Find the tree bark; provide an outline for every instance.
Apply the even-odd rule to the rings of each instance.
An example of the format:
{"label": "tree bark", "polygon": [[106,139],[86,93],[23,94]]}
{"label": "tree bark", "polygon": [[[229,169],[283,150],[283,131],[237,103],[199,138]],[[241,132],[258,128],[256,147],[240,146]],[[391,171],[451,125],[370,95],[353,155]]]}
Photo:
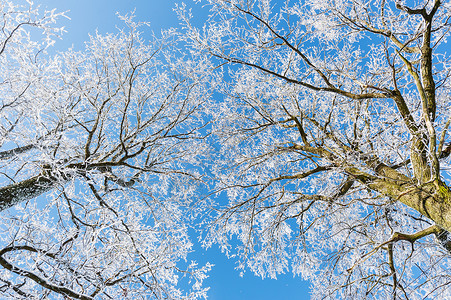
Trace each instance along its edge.
{"label": "tree bark", "polygon": [[16,205],[21,202],[34,198],[54,188],[57,182],[54,178],[40,174],[30,178],[23,181],[0,188],[0,211],[2,211]]}
{"label": "tree bark", "polygon": [[390,198],[394,201],[398,201],[416,210],[433,221],[438,225],[449,232],[451,232],[451,192],[448,186],[439,180],[433,180],[423,184],[417,184],[414,180],[395,170],[381,163],[375,170],[378,176],[371,175],[356,168],[347,168],[346,172],[371,189],[384,195]]}

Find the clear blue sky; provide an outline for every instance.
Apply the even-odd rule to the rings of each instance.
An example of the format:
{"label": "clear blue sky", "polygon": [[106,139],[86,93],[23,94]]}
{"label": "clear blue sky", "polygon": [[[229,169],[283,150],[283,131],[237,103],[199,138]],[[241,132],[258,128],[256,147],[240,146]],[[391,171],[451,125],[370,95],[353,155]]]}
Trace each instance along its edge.
{"label": "clear blue sky", "polygon": [[[116,12],[124,14],[136,9],[137,20],[150,22],[151,30],[158,32],[163,28],[178,27],[178,21],[173,9],[178,0],[41,0],[34,3],[48,9],[57,8],[58,11],[69,11],[67,14],[72,20],[62,20],[59,24],[64,25],[67,32],[61,41],[56,41],[55,50],[63,50],[72,46],[80,50],[84,47],[83,42],[87,40],[89,33],[94,33],[96,29],[101,33],[111,32],[115,31],[115,25],[119,24]],[[298,277],[293,278],[292,274],[281,276],[276,280],[267,279],[263,280],[247,271],[243,277],[239,277],[239,271],[234,269],[235,262],[226,258],[217,248],[210,249],[206,251],[196,245],[196,251],[189,259],[198,261],[200,265],[207,261],[216,264],[205,284],[211,287],[209,293],[209,299],[214,300],[289,300],[294,299],[298,300],[309,299],[309,284],[303,281]],[[195,6],[193,1],[186,0],[188,6],[193,8],[194,17],[198,16],[199,22],[206,16],[208,10],[199,5]]]}

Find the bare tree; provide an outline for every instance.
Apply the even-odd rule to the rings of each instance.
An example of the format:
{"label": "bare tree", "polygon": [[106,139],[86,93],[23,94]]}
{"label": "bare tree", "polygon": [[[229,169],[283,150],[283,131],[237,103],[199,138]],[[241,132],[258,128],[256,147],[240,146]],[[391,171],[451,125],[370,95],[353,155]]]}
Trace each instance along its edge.
{"label": "bare tree", "polygon": [[[216,190],[226,192],[228,203],[219,202],[212,214],[213,222],[207,236],[208,245],[218,242],[226,251],[238,254],[241,268],[249,268],[258,275],[273,277],[290,269],[313,283],[312,295],[316,298],[353,299],[374,298],[438,299],[450,296],[451,207],[449,161],[451,150],[448,132],[450,121],[450,57],[446,42],[449,37],[451,10],[450,1],[393,1],[385,0],[363,1],[327,1],[209,0],[210,18],[201,30],[192,25],[189,13],[181,6],[178,13],[185,22],[186,39],[197,52],[209,57],[217,64],[216,71],[223,76],[222,92],[224,99],[214,117],[220,150],[214,170],[217,180]],[[236,238],[242,243],[236,249],[231,241]]]}
{"label": "bare tree", "polygon": [[[140,25],[132,20],[132,16],[122,17],[125,28],[116,34],[94,35],[81,53],[70,50],[51,57],[45,54],[45,47],[52,41],[36,42],[29,37],[33,27],[51,35],[59,32],[51,27],[58,15],[47,11],[40,20],[37,11],[28,3],[1,1],[1,36],[0,169],[1,244],[0,255],[0,293],[5,297],[29,299],[50,297],[65,299],[195,299],[206,295],[201,283],[209,266],[199,268],[194,264],[179,265],[191,249],[183,207],[189,204],[199,176],[198,158],[205,147],[199,132],[205,124],[202,108],[208,96],[204,78],[196,77],[205,62],[182,60],[176,49],[176,35],[168,31],[160,38],[152,37],[147,42],[140,34]],[[176,285],[182,277],[190,278],[192,289],[185,294]]]}

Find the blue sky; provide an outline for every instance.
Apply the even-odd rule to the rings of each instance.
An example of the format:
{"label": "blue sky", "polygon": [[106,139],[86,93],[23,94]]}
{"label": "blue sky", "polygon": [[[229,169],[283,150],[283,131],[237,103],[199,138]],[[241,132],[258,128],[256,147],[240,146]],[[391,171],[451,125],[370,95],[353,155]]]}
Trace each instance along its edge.
{"label": "blue sky", "polygon": [[[76,49],[83,49],[83,42],[88,40],[88,33],[94,33],[96,29],[101,33],[112,32],[119,23],[116,12],[123,14],[136,9],[137,20],[150,22],[150,29],[157,33],[162,29],[172,27],[178,27],[179,23],[173,9],[178,0],[41,0],[34,3],[45,9],[57,8],[58,11],[68,11],[69,20],[60,20],[59,25],[65,26],[66,32],[61,40],[56,43],[55,50],[63,50],[72,46]],[[208,261],[215,264],[208,280],[204,283],[211,287],[209,294],[209,299],[216,300],[249,300],[257,299],[261,300],[288,299],[309,299],[309,284],[298,277],[293,278],[292,274],[281,276],[276,280],[267,279],[263,280],[248,272],[244,273],[244,277],[240,277],[240,272],[234,269],[235,262],[226,258],[216,247],[206,251],[195,245],[196,251],[189,259],[198,261],[201,265]],[[208,10],[199,5],[195,6],[193,2],[187,2],[188,7],[193,7],[193,13],[200,21],[206,17]]]}

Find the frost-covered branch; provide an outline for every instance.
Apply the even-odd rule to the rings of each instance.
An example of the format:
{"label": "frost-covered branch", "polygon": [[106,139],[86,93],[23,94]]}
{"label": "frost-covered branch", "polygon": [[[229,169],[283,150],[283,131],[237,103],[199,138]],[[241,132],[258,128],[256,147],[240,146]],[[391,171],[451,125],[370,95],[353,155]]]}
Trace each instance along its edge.
{"label": "frost-covered branch", "polygon": [[[451,224],[448,131],[449,124],[450,56],[444,53],[444,41],[450,33],[449,5],[439,1],[421,1],[415,4],[388,0],[336,2],[330,1],[286,2],[282,4],[267,0],[240,1],[207,0],[212,14],[203,28],[197,28],[190,22],[190,14],[180,7],[179,16],[185,23],[185,39],[199,55],[211,56],[224,83],[217,88],[224,98],[219,110],[213,113],[215,142],[219,149],[218,162],[213,169],[217,190],[226,198],[211,209],[211,227],[205,240],[208,246],[216,243],[236,256],[242,269],[249,269],[258,275],[274,277],[289,270],[313,281],[313,298],[390,298],[394,297],[419,298],[426,294],[439,298],[447,294],[449,250],[446,234],[437,240],[428,235],[416,240],[414,249],[395,247],[387,252],[376,251],[364,262],[356,266],[351,274],[344,275],[358,256],[391,239],[393,232],[402,232],[410,237],[431,227],[446,233],[451,232]],[[233,242],[237,239],[241,245],[233,252]],[[414,279],[413,273],[423,274]]]}

